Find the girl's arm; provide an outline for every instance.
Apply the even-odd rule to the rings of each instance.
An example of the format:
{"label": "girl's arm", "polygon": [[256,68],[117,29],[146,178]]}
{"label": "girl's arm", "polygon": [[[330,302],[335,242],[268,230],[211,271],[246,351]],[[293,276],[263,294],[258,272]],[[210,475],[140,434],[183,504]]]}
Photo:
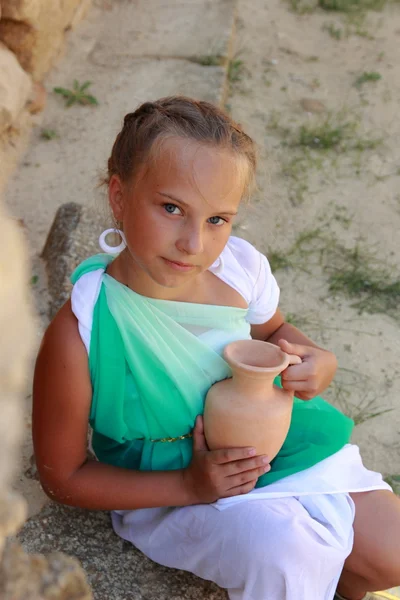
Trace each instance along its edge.
{"label": "girl's arm", "polygon": [[335,374],[337,367],[337,361],[334,354],[321,348],[294,326],[285,322],[282,314],[278,308],[275,314],[267,323],[251,326],[251,334],[254,339],[264,340],[279,346],[286,352],[290,354],[296,354],[302,358],[302,364],[288,367],[282,374],[282,384],[284,389],[295,392],[296,396],[304,400],[308,400],[321,393],[329,386]]}
{"label": "girl's arm", "polygon": [[155,472],[141,472],[108,465],[87,458],[87,443],[88,423],[92,393],[86,350],[80,338],[76,319],[68,302],[59,312],[45,334],[36,362],[33,395],[33,437],[36,460],[41,483],[47,495],[58,502],[84,508],[105,510],[168,506],[180,506],[213,501],[219,498],[247,492],[254,487],[256,480],[267,468],[261,458],[249,454],[249,449],[244,448],[210,452],[206,448],[200,419],[194,432],[194,455],[190,466],[182,470]]}

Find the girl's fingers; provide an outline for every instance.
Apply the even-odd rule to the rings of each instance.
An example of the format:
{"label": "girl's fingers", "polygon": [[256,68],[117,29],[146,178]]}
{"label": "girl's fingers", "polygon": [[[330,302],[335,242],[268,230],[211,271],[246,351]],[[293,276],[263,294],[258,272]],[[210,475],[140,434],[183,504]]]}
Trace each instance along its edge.
{"label": "girl's fingers", "polygon": [[226,464],[224,467],[225,476],[230,477],[243,474],[246,472],[250,472],[258,469],[262,469],[268,466],[269,468],[269,458],[265,455],[260,455],[250,459],[244,459]]}
{"label": "girl's fingers", "polygon": [[224,498],[240,495],[242,495],[248,493],[253,490],[257,482],[257,480],[255,479],[246,484],[242,485],[236,487],[226,491],[219,497]]}
{"label": "girl's fingers", "polygon": [[310,347],[304,345],[291,343],[284,339],[280,339],[278,342],[278,346],[285,352],[288,354],[292,354],[304,358],[309,355]]}
{"label": "girl's fingers", "polygon": [[261,476],[271,470],[271,465],[264,465],[260,467],[234,475],[227,477],[227,483],[229,486],[229,490],[248,484],[250,481],[257,480]]}
{"label": "girl's fingers", "polygon": [[218,450],[211,451],[212,457],[212,462],[216,464],[222,464],[229,463],[242,460],[256,455],[256,448],[247,447],[243,448],[234,448]]}
{"label": "girl's fingers", "polygon": [[283,387],[286,391],[301,392],[312,392],[310,384],[308,381],[289,381],[285,379],[282,383]]}
{"label": "girl's fingers", "polygon": [[268,466],[243,473],[244,474],[239,475],[229,478],[232,487],[226,490],[222,497],[228,497],[247,493],[251,491],[255,487],[258,478],[270,470],[269,464]]}
{"label": "girl's fingers", "polygon": [[305,381],[310,375],[311,370],[309,366],[306,362],[300,364],[287,367],[281,374],[281,379],[286,381],[288,380],[292,381],[296,380],[301,381]]}
{"label": "girl's fingers", "polygon": [[197,451],[208,450],[204,434],[204,429],[203,420],[202,416],[198,415],[195,422],[195,426],[192,432],[193,438],[193,451],[195,452]]}

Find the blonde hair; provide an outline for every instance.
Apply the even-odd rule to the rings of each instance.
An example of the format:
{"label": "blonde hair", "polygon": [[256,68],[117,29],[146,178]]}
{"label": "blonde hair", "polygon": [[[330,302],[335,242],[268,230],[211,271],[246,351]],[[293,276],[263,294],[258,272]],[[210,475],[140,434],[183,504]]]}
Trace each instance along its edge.
{"label": "blonde hair", "polygon": [[107,173],[103,183],[108,184],[112,176],[116,175],[124,182],[130,181],[149,157],[156,141],[169,136],[177,136],[220,148],[229,150],[241,160],[245,159],[246,167],[243,171],[245,195],[249,195],[253,187],[257,162],[257,155],[255,143],[229,115],[219,108],[208,102],[195,100],[184,96],[172,96],[159,99],[154,102],[146,102],[140,106],[133,112],[125,116],[123,126],[116,138],[108,163]]}

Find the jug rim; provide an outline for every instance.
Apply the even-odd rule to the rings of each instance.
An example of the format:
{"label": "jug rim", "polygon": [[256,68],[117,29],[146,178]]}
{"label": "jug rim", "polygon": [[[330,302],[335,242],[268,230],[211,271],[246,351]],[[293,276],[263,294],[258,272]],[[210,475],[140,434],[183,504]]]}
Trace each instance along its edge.
{"label": "jug rim", "polygon": [[[250,340],[239,340],[229,343],[224,349],[223,356],[230,366],[234,368],[238,368],[255,374],[270,373],[281,373],[289,364],[289,356],[276,345],[260,340],[248,339]],[[259,355],[264,355],[265,363],[276,357],[272,365],[253,364],[263,362],[263,357]],[[248,358],[246,359],[246,353]]]}

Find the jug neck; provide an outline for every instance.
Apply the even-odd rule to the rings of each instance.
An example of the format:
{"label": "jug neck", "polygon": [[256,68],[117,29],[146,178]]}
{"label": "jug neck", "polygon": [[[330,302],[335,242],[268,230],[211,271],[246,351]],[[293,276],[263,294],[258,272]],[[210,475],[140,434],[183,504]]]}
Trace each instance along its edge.
{"label": "jug neck", "polygon": [[231,365],[233,379],[236,389],[247,394],[250,393],[255,396],[260,395],[261,398],[265,400],[265,394],[267,390],[272,388],[275,377],[279,374],[279,370],[271,370],[271,369],[255,373],[242,366],[240,367]]}
{"label": "jug neck", "polygon": [[232,370],[236,386],[246,392],[251,390],[254,395],[257,395],[258,391],[262,394],[267,390],[272,388],[274,378],[282,372],[289,365],[289,357],[279,347],[267,342],[249,339],[251,340],[240,340],[231,343],[226,346],[223,353],[225,359],[228,363]]}

